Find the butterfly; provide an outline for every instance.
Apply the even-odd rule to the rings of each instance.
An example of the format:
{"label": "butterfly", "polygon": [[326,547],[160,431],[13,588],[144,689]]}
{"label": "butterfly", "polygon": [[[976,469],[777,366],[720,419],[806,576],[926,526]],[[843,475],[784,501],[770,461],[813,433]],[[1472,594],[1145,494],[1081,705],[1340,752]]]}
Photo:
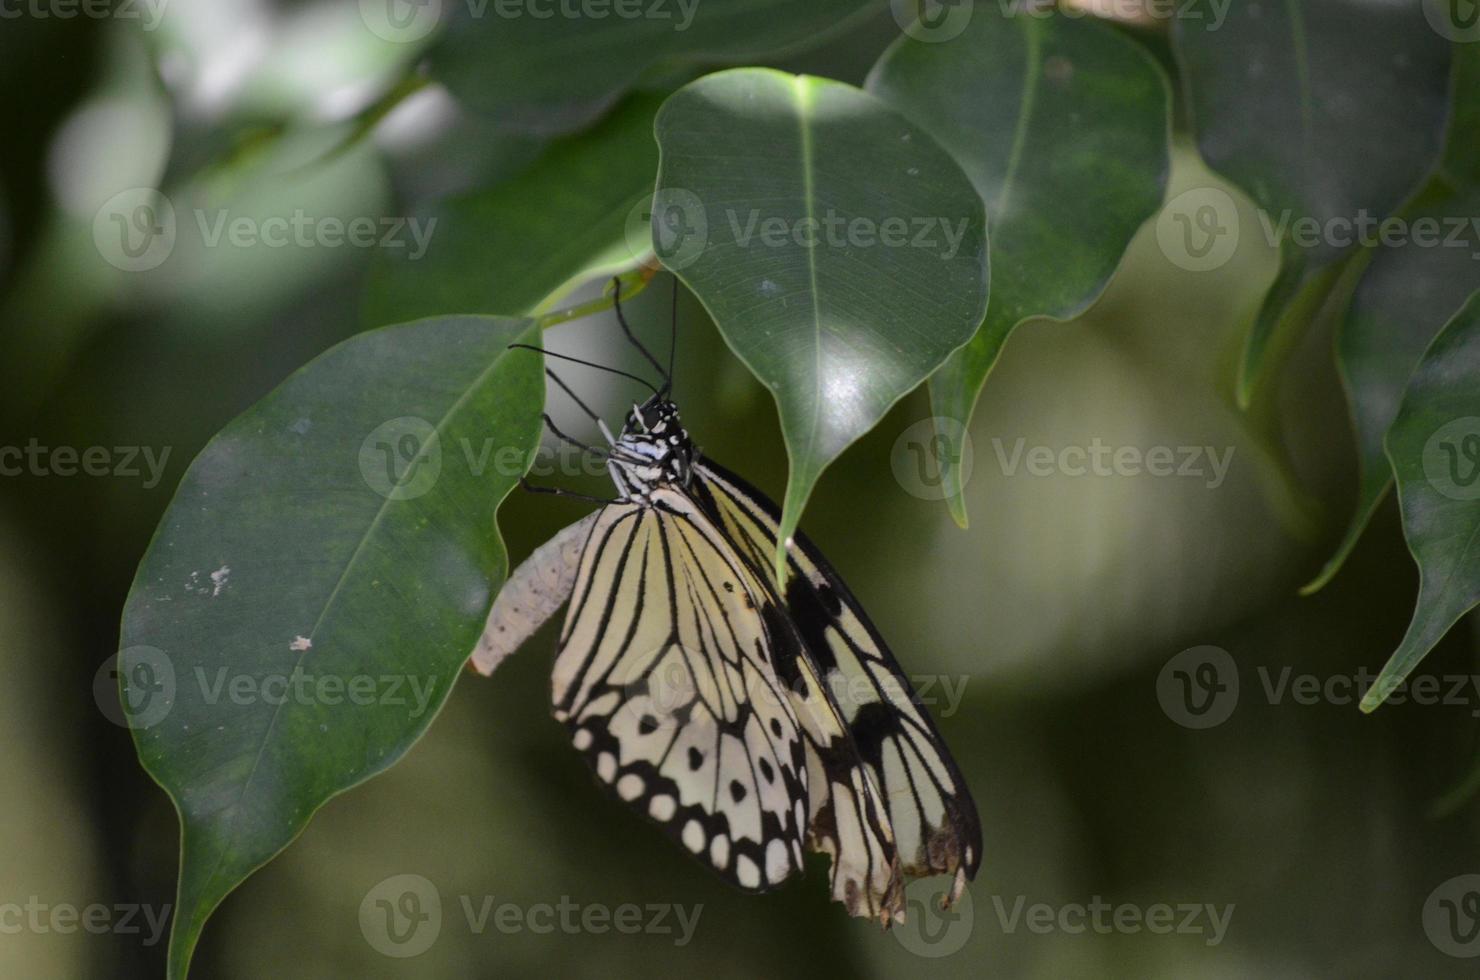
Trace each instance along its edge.
{"label": "butterfly", "polygon": [[619,285],[615,304],[622,329],[665,379],[661,389],[625,372],[608,369],[649,386],[651,396],[633,406],[617,436],[551,370],[546,372],[598,425],[608,445],[599,450],[569,438],[544,417],[555,436],[602,455],[617,496],[540,547],[510,575],[496,599],[470,663],[486,675],[568,602],[552,674],[553,712],[601,781],[688,851],[745,891],[766,891],[802,872],[807,850],[830,856],[831,895],[852,913],[890,924],[904,921],[904,885],[909,878],[940,874],[955,876],[942,906],[955,902],[980,866],[981,836],[978,815],[963,776],[906,677],[859,603],[814,544],[799,532],[788,543],[785,581],[773,570],[780,514],[775,504],[750,484],[699,452],[671,400],[672,359],[666,370],[632,333],[621,310]]}

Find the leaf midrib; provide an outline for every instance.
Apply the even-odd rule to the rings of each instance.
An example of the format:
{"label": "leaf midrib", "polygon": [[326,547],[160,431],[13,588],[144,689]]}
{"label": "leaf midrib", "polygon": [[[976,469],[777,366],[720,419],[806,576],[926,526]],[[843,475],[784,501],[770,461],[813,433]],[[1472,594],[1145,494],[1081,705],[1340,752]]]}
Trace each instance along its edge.
{"label": "leaf midrib", "polygon": [[[306,637],[312,641],[333,606],[345,582],[361,557],[367,541],[371,538],[389,509],[395,493],[415,470],[430,440],[424,440],[416,456],[403,472],[390,493],[386,495],[341,573],[322,610]],[[251,768],[236,801],[222,811],[232,823],[241,810],[241,805],[251,786],[286,702],[282,701],[275,706],[268,726],[261,740]],[[505,348],[489,364],[470,384],[434,425],[434,431],[439,441],[448,421],[459,412],[473,394],[508,355]],[[216,864],[204,880],[208,884],[215,882],[226,857],[226,851],[223,847],[218,852]],[[295,661],[294,672],[301,666],[309,651],[301,650]]]}

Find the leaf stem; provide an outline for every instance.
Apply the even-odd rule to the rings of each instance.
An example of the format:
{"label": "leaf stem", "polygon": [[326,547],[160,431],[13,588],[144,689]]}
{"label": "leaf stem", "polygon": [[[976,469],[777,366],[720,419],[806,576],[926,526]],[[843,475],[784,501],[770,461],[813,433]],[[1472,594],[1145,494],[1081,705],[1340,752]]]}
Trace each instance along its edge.
{"label": "leaf stem", "polygon": [[[539,328],[543,330],[573,320],[614,308],[614,293],[609,282],[601,298],[548,313],[538,318]],[[646,263],[614,277],[621,282],[623,299],[629,300],[644,290],[660,270],[660,266]]]}

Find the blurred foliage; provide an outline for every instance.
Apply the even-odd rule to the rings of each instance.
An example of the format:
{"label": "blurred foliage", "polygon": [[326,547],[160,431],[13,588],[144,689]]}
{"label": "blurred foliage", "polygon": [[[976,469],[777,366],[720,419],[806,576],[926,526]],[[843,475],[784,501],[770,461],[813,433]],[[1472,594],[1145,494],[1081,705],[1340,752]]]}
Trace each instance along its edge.
{"label": "blurred foliage", "polygon": [[[850,581],[911,674],[941,674],[966,684],[959,710],[936,718],[975,791],[987,846],[964,950],[928,960],[826,902],[822,865],[773,896],[734,893],[597,788],[548,712],[549,628],[487,683],[465,678],[426,737],[390,773],[327,805],[298,842],[224,902],[196,955],[197,976],[633,976],[692,968],[712,975],[1021,976],[1470,975],[1425,929],[1434,890],[1477,866],[1477,805],[1460,788],[1476,762],[1479,702],[1395,705],[1367,718],[1339,698],[1308,705],[1266,693],[1284,670],[1326,681],[1377,669],[1402,637],[1419,583],[1393,499],[1380,505],[1340,574],[1315,597],[1294,597],[1336,545],[1355,498],[1356,455],[1331,351],[1338,310],[1318,310],[1266,380],[1272,412],[1239,413],[1231,396],[1248,326],[1275,278],[1280,256],[1252,233],[1216,272],[1192,272],[1167,260],[1153,222],[1141,230],[1100,302],[1071,322],[1029,321],[1007,341],[971,424],[976,468],[965,489],[973,526],[960,531],[940,503],[904,492],[895,443],[932,414],[924,391],[910,394],[820,478],[803,525]],[[187,465],[214,433],[318,354],[359,331],[374,248],[195,248],[193,211],[386,218],[425,213],[443,199],[530,180],[545,143],[470,112],[434,81],[411,92],[348,152],[336,150],[380,94],[407,78],[423,49],[375,36],[349,4],[195,0],[170,6],[154,31],[120,18],[23,16],[0,28],[0,79],[14,96],[0,110],[0,446],[143,447],[169,452],[161,477],[28,475],[0,477],[0,641],[14,700],[0,720],[6,746],[0,905],[173,903],[179,830],[168,800],[140,769],[130,734],[99,707],[95,681],[116,647],[127,586]],[[774,406],[690,296],[682,297],[677,396],[702,447],[778,498],[788,475]],[[459,896],[519,903],[703,904],[691,944],[659,936],[472,933]],[[1007,475],[997,456],[1025,445],[1209,446],[1234,452],[1226,480]],[[0,973],[9,976],[161,976],[165,949],[137,934],[29,929],[0,936]],[[1097,895],[1114,904],[1233,904],[1226,938],[1007,928],[992,902],[1090,903]],[[164,183],[184,229],[172,261],[146,274],[125,273],[101,258],[93,217],[116,192]],[[359,905],[377,883],[403,872],[426,876],[444,897],[441,938],[417,959],[385,958],[362,935]],[[1238,666],[1242,693],[1230,719],[1206,731],[1178,725],[1157,699],[1168,659],[1199,643],[1223,647]],[[858,83],[900,30],[879,3],[818,49],[757,62]],[[515,494],[499,521],[515,561],[585,510],[576,503]],[[550,329],[550,349],[640,369],[607,315]],[[1184,129],[1167,196],[1214,186],[1235,200],[1244,229],[1259,227],[1250,196],[1203,168]],[[1475,676],[1476,636],[1462,623],[1412,675]],[[633,395],[620,379],[571,371],[584,399],[612,419]],[[650,288],[630,306],[636,328],[660,347],[667,341],[667,289]],[[574,405],[552,396],[550,413],[585,438]],[[1167,63],[1165,40],[1133,34]]]}

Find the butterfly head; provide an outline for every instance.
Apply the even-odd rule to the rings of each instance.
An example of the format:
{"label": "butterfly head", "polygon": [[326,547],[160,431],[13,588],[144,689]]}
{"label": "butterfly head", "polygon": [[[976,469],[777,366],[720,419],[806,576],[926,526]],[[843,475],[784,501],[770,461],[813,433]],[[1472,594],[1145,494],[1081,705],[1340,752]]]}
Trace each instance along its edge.
{"label": "butterfly head", "polygon": [[687,432],[682,426],[676,405],[664,396],[655,395],[640,405],[634,405],[625,420],[622,432],[614,448],[608,467],[624,499],[642,499],[659,484],[687,485],[696,452]]}

